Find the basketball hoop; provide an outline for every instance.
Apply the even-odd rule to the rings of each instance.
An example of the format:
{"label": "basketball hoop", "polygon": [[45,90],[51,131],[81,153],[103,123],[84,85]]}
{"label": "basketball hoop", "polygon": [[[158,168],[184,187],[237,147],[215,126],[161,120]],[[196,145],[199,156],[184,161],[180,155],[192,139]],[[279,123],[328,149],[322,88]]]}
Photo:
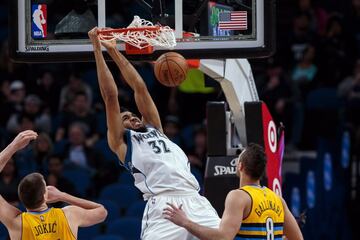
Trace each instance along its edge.
{"label": "basketball hoop", "polygon": [[120,40],[125,42],[125,49],[127,54],[152,54],[154,46],[158,46],[170,49],[174,48],[176,45],[176,41],[173,29],[167,26],[154,25],[152,22],[142,19],[138,16],[134,16],[134,20],[132,22],[127,28],[111,29],[105,29],[98,32],[101,41],[107,41]]}

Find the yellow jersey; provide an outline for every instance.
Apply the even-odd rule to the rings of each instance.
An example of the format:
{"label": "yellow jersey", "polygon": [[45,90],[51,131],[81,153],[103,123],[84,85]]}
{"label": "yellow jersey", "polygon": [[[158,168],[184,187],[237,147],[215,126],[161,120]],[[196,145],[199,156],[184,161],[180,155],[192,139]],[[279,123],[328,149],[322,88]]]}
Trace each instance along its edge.
{"label": "yellow jersey", "polygon": [[47,210],[40,212],[24,212],[21,214],[22,218],[22,239],[25,240],[76,240],[76,239],[71,230],[65,215],[62,209],[58,208],[48,208]]}
{"label": "yellow jersey", "polygon": [[252,200],[251,210],[248,216],[244,216],[241,226],[235,238],[236,240],[245,239],[272,239],[270,240],[282,239],[283,233],[284,214],[284,210],[281,198],[267,187],[265,187],[254,185],[249,185],[239,188],[249,194]]}

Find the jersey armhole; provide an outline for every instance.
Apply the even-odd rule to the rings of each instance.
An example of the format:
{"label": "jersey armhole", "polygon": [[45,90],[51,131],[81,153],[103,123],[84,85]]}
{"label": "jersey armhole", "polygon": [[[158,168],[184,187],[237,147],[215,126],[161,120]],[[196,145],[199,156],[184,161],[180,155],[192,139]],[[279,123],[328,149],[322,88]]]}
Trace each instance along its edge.
{"label": "jersey armhole", "polygon": [[150,124],[146,124],[145,127],[148,129],[154,129],[160,132],[165,135],[163,131],[159,130],[160,129]]}
{"label": "jersey armhole", "polygon": [[[67,225],[69,230],[70,230],[71,233],[75,240],[76,239],[77,239],[74,234],[71,228],[70,224],[66,215],[62,208],[60,208],[61,211],[64,216],[65,222],[66,220],[66,225]],[[79,229],[79,225],[77,228]]]}
{"label": "jersey armhole", "polygon": [[131,172],[131,167],[130,167],[132,160],[132,148],[131,135],[131,131],[129,129],[125,129],[124,134],[124,140],[127,145],[127,146],[124,163],[121,162],[123,161],[119,161],[120,166],[122,166],[127,170]]}
{"label": "jersey armhole", "polygon": [[244,219],[242,220],[246,220],[250,215],[252,211],[253,205],[253,199],[250,193],[244,189],[240,188],[241,189],[237,189],[244,192],[248,194],[251,200],[251,205],[250,210],[247,216],[242,218]]}

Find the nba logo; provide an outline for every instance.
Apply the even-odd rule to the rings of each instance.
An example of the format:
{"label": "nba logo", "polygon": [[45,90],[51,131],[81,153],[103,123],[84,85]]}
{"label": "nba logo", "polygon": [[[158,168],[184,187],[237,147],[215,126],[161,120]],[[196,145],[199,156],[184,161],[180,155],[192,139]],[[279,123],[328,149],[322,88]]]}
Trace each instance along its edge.
{"label": "nba logo", "polygon": [[44,4],[33,4],[32,7],[32,38],[35,39],[42,39],[46,38],[47,34],[47,6]]}

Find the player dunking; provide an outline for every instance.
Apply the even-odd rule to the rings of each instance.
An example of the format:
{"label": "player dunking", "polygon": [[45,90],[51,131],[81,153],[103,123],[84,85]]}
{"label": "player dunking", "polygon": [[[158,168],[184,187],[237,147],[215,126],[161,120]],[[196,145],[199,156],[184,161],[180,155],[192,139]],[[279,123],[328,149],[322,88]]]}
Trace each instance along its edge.
{"label": "player dunking", "polygon": [[[179,227],[163,218],[162,211],[168,201],[181,207],[189,216],[192,220],[209,227],[217,227],[220,221],[216,212],[206,198],[199,195],[199,184],[191,173],[188,159],[184,152],[164,135],[158,111],[152,99],[142,78],[124,56],[117,50],[115,41],[100,43],[97,33],[97,27],[88,32],[93,45],[97,69],[100,91],[105,103],[108,130],[107,139],[110,147],[117,155],[124,167],[133,174],[135,181],[135,186],[142,191],[144,199],[148,201],[143,215],[141,239],[146,240],[193,239],[194,237],[184,229]],[[101,44],[105,47],[121,72],[125,80],[134,92],[135,102],[142,117],[141,121],[134,113],[127,111],[120,113],[120,108],[118,100],[118,89],[104,59],[101,49]]]}
{"label": "player dunking", "polygon": [[[73,240],[77,239],[78,227],[87,227],[104,221],[107,215],[106,209],[100,204],[75,197],[60,191],[54,187],[50,186],[46,187],[46,184],[42,175],[38,173],[33,173],[24,177],[21,181],[18,188],[19,197],[28,212],[23,212],[11,205],[0,195],[0,222],[4,224],[8,230],[11,239],[41,240],[46,239],[60,239]],[[28,130],[18,134],[18,135],[0,154],[0,172],[15,152],[25,147],[32,140],[36,139],[38,133]],[[47,203],[57,202],[62,201],[72,205],[62,208],[48,208]]]}
{"label": "player dunking", "polygon": [[237,167],[237,173],[240,177],[240,188],[232,191],[228,194],[225,203],[225,208],[219,228],[213,229],[204,226],[189,219],[183,211],[171,203],[164,211],[166,218],[178,225],[183,227],[201,239],[207,240],[212,239],[216,240],[223,239],[234,239],[238,240],[243,239],[283,239],[283,234],[290,240],[302,240],[303,238],[297,222],[289,210],[285,202],[282,198],[266,187],[260,185],[260,180],[266,169],[266,154],[261,146],[254,144],[249,144],[241,154],[240,154]]}
{"label": "player dunking", "polygon": [[46,20],[44,16],[43,12],[41,8],[41,6],[39,3],[38,7],[39,8],[35,10],[32,16],[33,17],[33,21],[39,30],[41,30],[42,37],[46,37],[45,36],[44,30],[42,25],[46,23]]}

